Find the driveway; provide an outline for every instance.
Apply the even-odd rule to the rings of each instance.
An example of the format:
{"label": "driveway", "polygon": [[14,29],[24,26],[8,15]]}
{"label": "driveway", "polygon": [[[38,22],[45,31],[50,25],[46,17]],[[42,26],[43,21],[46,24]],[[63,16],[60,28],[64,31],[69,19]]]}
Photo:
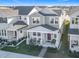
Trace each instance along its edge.
{"label": "driveway", "polygon": [[34,56],[22,54],[10,52],[0,50],[0,58],[36,58],[38,57]]}

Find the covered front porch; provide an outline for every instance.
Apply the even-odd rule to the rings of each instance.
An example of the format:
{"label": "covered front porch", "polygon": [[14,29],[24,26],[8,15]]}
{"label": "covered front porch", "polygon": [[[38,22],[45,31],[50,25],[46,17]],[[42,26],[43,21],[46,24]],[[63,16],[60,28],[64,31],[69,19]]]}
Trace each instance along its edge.
{"label": "covered front porch", "polygon": [[57,35],[58,35],[57,31],[53,31],[45,28],[43,27],[39,27],[42,29],[36,30],[38,29],[32,30],[34,29],[27,30],[27,38],[26,43],[28,44],[37,45],[45,47],[51,47],[56,48],[57,44],[56,46],[57,39]]}

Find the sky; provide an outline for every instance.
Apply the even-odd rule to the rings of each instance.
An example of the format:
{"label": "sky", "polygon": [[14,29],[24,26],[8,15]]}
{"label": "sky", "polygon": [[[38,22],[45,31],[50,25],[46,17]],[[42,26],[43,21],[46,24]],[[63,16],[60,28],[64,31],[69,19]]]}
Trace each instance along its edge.
{"label": "sky", "polygon": [[56,5],[61,6],[67,5],[66,6],[79,5],[79,0],[0,0],[0,6],[21,6],[19,5],[24,6],[30,5],[31,6],[43,5],[47,6],[45,5],[50,6]]}

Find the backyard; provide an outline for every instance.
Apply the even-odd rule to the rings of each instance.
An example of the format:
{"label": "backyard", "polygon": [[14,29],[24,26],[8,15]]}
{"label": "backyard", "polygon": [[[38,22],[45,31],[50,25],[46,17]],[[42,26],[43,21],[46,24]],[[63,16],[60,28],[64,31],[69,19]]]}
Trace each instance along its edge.
{"label": "backyard", "polygon": [[23,42],[19,45],[15,47],[5,47],[0,50],[3,50],[13,52],[18,53],[30,55],[38,56],[38,54],[39,54],[42,47],[34,46],[32,46],[26,45],[26,41]]}

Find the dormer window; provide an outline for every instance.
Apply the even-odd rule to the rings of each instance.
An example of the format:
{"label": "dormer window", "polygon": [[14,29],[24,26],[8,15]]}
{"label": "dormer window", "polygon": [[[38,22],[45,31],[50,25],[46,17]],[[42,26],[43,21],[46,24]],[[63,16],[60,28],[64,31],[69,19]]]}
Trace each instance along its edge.
{"label": "dormer window", "polygon": [[38,17],[33,17],[32,20],[33,20],[33,24],[38,24],[40,22],[40,18]]}

